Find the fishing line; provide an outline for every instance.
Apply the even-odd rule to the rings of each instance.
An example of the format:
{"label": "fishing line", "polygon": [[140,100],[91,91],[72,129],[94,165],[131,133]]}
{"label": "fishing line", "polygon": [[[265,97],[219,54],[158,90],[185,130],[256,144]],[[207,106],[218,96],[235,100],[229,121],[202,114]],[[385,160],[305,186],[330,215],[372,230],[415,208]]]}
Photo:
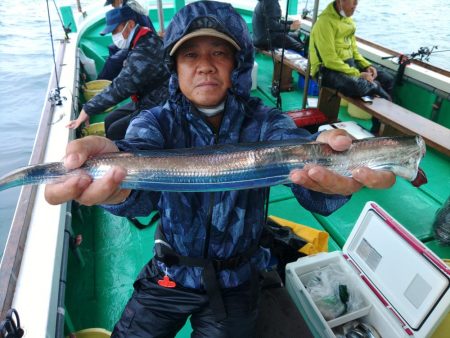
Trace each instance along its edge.
{"label": "fishing line", "polygon": [[53,102],[57,105],[61,105],[62,101],[60,95],[60,91],[61,89],[59,85],[59,79],[56,62],[55,52],[54,48],[53,35],[51,21],[49,6],[49,4],[48,0],[46,0],[47,10],[48,19],[50,35],[52,51],[52,55],[53,59],[54,67],[55,74],[56,88],[53,92],[49,100]]}

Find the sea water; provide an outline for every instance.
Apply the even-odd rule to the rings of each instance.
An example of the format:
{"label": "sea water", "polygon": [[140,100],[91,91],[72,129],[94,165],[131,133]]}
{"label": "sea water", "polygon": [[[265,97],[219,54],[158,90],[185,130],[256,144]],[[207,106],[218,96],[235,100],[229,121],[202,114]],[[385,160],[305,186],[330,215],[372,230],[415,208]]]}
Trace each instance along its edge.
{"label": "sea water", "polygon": [[[53,65],[51,42],[47,13],[47,3],[49,7],[54,39],[61,38],[63,33],[55,7],[65,5],[76,6],[75,0],[2,0],[0,4],[0,176],[18,167],[27,165],[30,157],[43,105],[46,99],[45,95],[48,81]],[[438,46],[438,50],[450,49],[450,21],[447,14],[450,9],[450,0],[429,0],[425,2],[421,0],[402,1],[382,0],[374,1],[364,0],[359,2],[354,18],[357,24],[357,33],[362,37],[402,53],[407,54],[417,51],[421,47]],[[19,194],[21,188],[14,188],[0,193],[0,256],[3,251]],[[450,70],[450,53],[436,53],[429,58],[431,64]],[[82,6],[103,1],[97,0],[83,0]],[[300,13],[307,1],[299,1],[298,8]],[[319,8],[324,8],[330,1],[322,1]],[[247,7],[252,8],[255,0],[246,2]],[[308,1],[308,6],[311,10],[314,1]],[[287,2],[283,0],[279,3],[283,8]]]}

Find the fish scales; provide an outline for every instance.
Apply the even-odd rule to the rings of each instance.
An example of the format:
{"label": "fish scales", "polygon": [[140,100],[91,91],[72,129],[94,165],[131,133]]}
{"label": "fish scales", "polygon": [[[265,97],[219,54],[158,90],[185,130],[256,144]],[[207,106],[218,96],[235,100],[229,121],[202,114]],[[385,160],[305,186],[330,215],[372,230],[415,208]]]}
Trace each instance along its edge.
{"label": "fish scales", "polygon": [[289,182],[289,172],[294,169],[301,169],[308,165],[320,165],[345,176],[351,176],[352,170],[362,167],[368,167],[375,170],[389,170],[400,176],[412,181],[418,174],[418,166],[425,153],[425,144],[420,136],[374,138],[354,141],[349,149],[343,152],[334,151],[326,144],[314,142],[308,143],[292,140],[222,145],[196,148],[144,151],[129,153],[124,152],[104,154],[90,158],[81,168],[67,171],[61,162],[42,164],[21,168],[0,178],[0,190],[22,185],[58,182],[68,177],[84,173],[89,175],[95,180],[101,178],[114,166],[121,166],[127,170],[127,175],[122,184],[123,188],[163,191],[217,191],[263,187]]}

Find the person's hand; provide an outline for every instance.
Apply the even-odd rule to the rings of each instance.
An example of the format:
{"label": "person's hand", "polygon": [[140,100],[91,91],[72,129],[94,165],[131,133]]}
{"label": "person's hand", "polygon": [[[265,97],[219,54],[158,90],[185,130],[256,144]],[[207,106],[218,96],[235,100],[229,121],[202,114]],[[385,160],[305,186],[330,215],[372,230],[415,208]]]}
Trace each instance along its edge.
{"label": "person's hand", "polygon": [[77,119],[75,120],[70,121],[69,124],[66,125],[67,128],[74,129],[78,128],[82,123],[85,123],[85,127],[89,127],[89,115],[82,109]]}
{"label": "person's hand", "polygon": [[370,82],[373,82],[374,80],[374,79],[371,73],[367,72],[361,72],[360,74],[360,78],[364,79]]}
{"label": "person's hand", "polygon": [[[45,197],[48,203],[53,205],[63,203],[72,200],[76,200],[80,203],[85,205],[106,204],[116,204],[125,200],[130,195],[130,190],[120,189],[120,184],[126,175],[126,169],[119,167],[113,167],[104,177],[94,182],[88,174],[71,177],[60,183],[50,184],[46,185],[45,190]],[[74,169],[79,167],[91,156],[111,152],[119,152],[118,148],[113,142],[106,138],[97,136],[88,136],[69,143],[66,150],[66,155],[64,159],[64,166],[68,169]]]}
{"label": "person's hand", "polygon": [[371,66],[370,66],[365,69],[365,72],[368,72],[372,77],[374,81],[377,77],[377,69],[375,67]]}
{"label": "person's hand", "polygon": [[295,20],[291,23],[290,28],[290,30],[293,31],[295,31],[299,29],[301,25],[301,24],[300,20]]}
{"label": "person's hand", "polygon": [[[290,175],[290,178],[293,183],[298,184],[308,189],[324,193],[331,194],[349,195],[360,190],[364,186],[371,188],[380,189],[389,188],[394,184],[396,179],[394,174],[389,171],[376,171],[365,167],[356,169],[352,171],[352,177],[348,177],[342,176],[320,166],[307,166],[301,170],[293,170]],[[318,137],[317,141],[329,144],[335,151],[342,151],[346,150],[350,147],[352,140],[345,130],[337,129],[322,132]]]}

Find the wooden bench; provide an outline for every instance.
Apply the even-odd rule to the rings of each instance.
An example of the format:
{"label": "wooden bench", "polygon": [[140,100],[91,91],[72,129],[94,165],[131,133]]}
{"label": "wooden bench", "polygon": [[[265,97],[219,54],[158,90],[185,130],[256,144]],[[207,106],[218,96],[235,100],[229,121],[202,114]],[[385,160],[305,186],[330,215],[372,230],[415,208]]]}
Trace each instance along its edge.
{"label": "wooden bench", "polygon": [[321,88],[319,96],[319,101],[318,108],[332,121],[336,121],[340,102],[342,98],[380,120],[382,124],[380,131],[380,135],[392,135],[402,133],[404,134],[421,135],[428,146],[432,147],[450,157],[450,129],[443,126],[418,114],[408,110],[392,102],[382,98],[375,97],[372,103],[365,103],[359,98],[348,97],[333,89],[327,88]]}
{"label": "wooden bench", "polygon": [[[423,117],[392,102],[381,98],[374,98],[373,103],[366,103],[358,98],[347,97],[333,89],[327,88],[321,88],[319,96],[318,109],[326,115],[330,122],[337,122],[340,103],[341,98],[363,110],[380,120],[382,124],[380,131],[380,135],[393,135],[401,133],[406,134],[421,135],[424,139],[427,145],[434,148],[450,157],[450,129],[447,128],[433,121]],[[284,66],[280,86],[280,91],[292,90],[293,82],[292,75],[292,71],[296,71],[305,76],[307,71],[294,60],[290,59],[286,54],[283,60]],[[275,61],[273,75],[273,81],[278,79],[280,73],[281,59],[281,53],[274,52],[273,57]],[[257,52],[267,56],[272,57],[272,51],[257,49]]]}

